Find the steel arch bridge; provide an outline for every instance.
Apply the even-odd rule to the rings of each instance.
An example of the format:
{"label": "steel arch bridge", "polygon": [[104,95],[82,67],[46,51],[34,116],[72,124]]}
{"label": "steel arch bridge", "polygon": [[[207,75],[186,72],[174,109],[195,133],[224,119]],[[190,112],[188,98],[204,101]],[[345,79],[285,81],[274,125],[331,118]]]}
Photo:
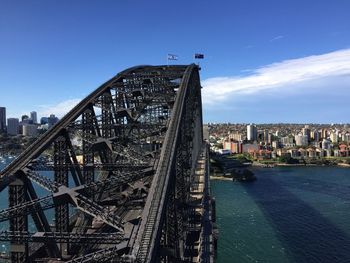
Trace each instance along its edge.
{"label": "steel arch bridge", "polygon": [[212,212],[213,200],[210,196],[208,173],[208,151],[202,135],[202,117],[201,90],[198,67],[194,64],[186,66],[138,66],[123,71],[102,85],[84,99],[47,132],[40,137],[0,173],[0,190],[8,190],[8,207],[0,212],[0,222],[7,222],[8,230],[0,232],[0,241],[9,243],[10,262],[214,262],[214,252],[213,223],[216,214]]}

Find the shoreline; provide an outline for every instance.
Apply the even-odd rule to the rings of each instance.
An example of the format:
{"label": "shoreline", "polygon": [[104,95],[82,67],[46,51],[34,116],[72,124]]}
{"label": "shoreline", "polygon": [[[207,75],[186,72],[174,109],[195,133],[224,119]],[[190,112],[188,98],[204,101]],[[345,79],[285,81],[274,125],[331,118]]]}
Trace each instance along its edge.
{"label": "shoreline", "polygon": [[220,180],[229,181],[233,181],[233,179],[228,177],[220,176],[216,176],[210,175],[210,180]]}
{"label": "shoreline", "polygon": [[346,168],[350,168],[350,164],[342,163],[338,163],[337,166],[345,167]]}
{"label": "shoreline", "polygon": [[343,163],[339,163],[334,165],[318,164],[299,164],[301,163],[295,164],[280,163],[276,163],[274,164],[267,164],[269,165],[261,164],[252,164],[252,167],[272,168],[277,167],[304,167],[302,166],[311,167],[315,167],[334,166],[338,166],[348,168],[350,168],[350,164]]}

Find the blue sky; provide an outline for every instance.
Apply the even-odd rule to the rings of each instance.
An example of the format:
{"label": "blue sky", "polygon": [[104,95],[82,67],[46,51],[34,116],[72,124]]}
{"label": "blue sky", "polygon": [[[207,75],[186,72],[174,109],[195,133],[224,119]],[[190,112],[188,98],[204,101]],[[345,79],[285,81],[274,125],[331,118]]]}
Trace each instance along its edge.
{"label": "blue sky", "polygon": [[350,122],[347,112],[350,99],[350,0],[292,0],[168,1],[115,1],[69,0],[53,1],[34,0],[28,1],[0,0],[0,106],[7,106],[8,117],[18,117],[33,110],[38,111],[39,117],[52,113],[60,116],[81,99],[101,84],[125,68],[140,64],[166,64],[166,53],[178,54],[178,64],[193,63],[193,53],[200,52],[205,53],[205,60],[201,61],[201,76],[203,88],[204,120],[212,122]]}

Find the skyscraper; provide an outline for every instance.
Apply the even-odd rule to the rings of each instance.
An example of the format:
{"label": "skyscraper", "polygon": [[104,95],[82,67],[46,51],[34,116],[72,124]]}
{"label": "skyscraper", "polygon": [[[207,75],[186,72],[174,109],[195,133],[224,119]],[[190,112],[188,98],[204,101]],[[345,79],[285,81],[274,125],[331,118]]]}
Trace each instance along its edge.
{"label": "skyscraper", "polygon": [[303,127],[302,130],[302,135],[307,136],[309,142],[310,140],[310,130],[309,125],[305,125],[304,129]]}
{"label": "skyscraper", "polygon": [[249,125],[247,125],[247,140],[253,141],[257,140],[257,127],[255,125],[251,124]]}
{"label": "skyscraper", "polygon": [[265,142],[268,142],[269,140],[268,141],[269,133],[268,129],[264,129],[263,134],[263,138]]}
{"label": "skyscraper", "polygon": [[19,119],[17,118],[8,118],[7,121],[8,125],[7,129],[7,133],[10,135],[18,135],[19,131]]}
{"label": "skyscraper", "polygon": [[3,132],[7,131],[6,130],[6,108],[4,107],[0,107],[0,133]]}
{"label": "skyscraper", "polygon": [[31,112],[30,113],[30,119],[32,120],[33,124],[36,124],[37,122],[37,112],[33,111]]}

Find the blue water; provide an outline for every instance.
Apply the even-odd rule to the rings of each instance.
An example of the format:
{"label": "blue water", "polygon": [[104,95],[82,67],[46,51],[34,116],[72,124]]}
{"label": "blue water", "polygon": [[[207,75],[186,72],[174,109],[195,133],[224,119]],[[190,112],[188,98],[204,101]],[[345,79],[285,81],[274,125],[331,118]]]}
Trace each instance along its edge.
{"label": "blue water", "polygon": [[218,252],[218,263],[235,262],[294,262],[298,263],[323,262],[350,262],[350,169],[334,167],[288,167],[284,168],[262,168],[254,170],[258,180],[252,183],[235,183],[228,181],[211,181],[213,194],[216,198],[217,216],[217,224],[219,229]]}
{"label": "blue water", "polygon": [[[0,209],[3,209],[8,208],[8,189],[6,188],[5,187],[4,191],[0,192]],[[34,183],[33,185],[38,197],[42,197],[50,194],[48,191],[42,188]],[[49,223],[53,223],[53,209],[49,209],[49,210],[44,211],[49,222]],[[35,231],[36,229],[35,225],[31,217],[29,215],[28,220],[28,230],[31,231]],[[0,253],[4,252],[8,252],[8,246],[9,246],[8,242],[0,242]],[[5,157],[5,162],[0,162],[0,171],[8,164],[14,159],[6,158]],[[8,222],[3,222],[1,223],[0,224],[0,231],[8,230]],[[53,177],[53,172],[42,172],[41,171],[42,175],[47,176],[47,177],[52,179]]]}
{"label": "blue water", "polygon": [[[259,169],[254,170],[258,180],[253,183],[244,184],[227,181],[211,181],[212,191],[216,198],[217,216],[217,224],[219,229],[218,252],[218,263],[235,262],[301,262],[350,262],[350,169],[334,167],[285,167],[287,168]],[[7,207],[7,189],[0,193],[0,209]],[[48,194],[43,189],[35,187],[40,196]],[[6,243],[0,243],[0,252],[8,249]],[[1,223],[0,230],[8,229],[6,223]],[[0,171],[6,164],[0,163]],[[53,217],[48,210],[48,218]],[[30,223],[29,229],[34,226]]]}

